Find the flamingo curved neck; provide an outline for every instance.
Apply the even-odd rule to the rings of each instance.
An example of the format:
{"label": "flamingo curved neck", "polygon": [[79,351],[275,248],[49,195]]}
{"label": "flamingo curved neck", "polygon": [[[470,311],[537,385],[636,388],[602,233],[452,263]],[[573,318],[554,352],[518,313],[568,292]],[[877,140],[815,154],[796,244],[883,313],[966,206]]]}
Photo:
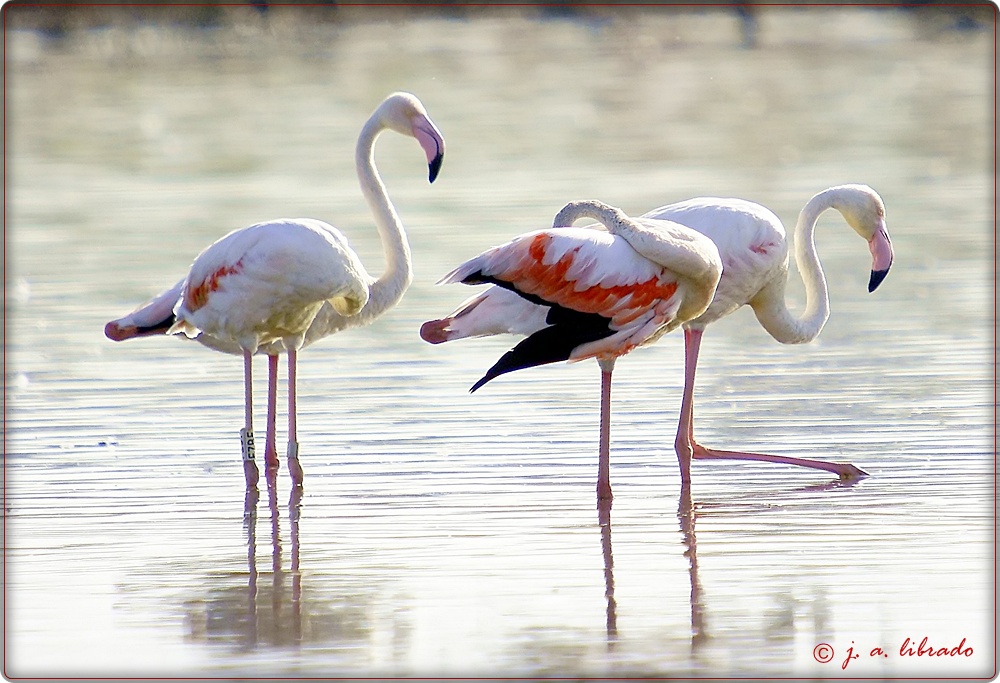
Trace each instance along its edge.
{"label": "flamingo curved neck", "polygon": [[818,336],[829,318],[830,310],[827,282],[815,246],[814,233],[820,214],[831,208],[836,208],[835,192],[827,190],[814,195],[800,212],[794,233],[794,251],[796,263],[805,287],[806,303],[803,313],[797,317],[788,309],[785,299],[785,287],[787,280],[787,270],[763,289],[751,304],[760,323],[771,336],[781,343],[789,344],[810,342]]}
{"label": "flamingo curved neck", "polygon": [[362,322],[376,317],[399,301],[412,280],[412,267],[410,250],[403,227],[374,164],[374,146],[377,137],[386,127],[378,116],[374,116],[367,121],[360,134],[356,149],[356,168],[362,192],[372,212],[385,256],[385,271],[371,286],[369,301],[352,322]]}

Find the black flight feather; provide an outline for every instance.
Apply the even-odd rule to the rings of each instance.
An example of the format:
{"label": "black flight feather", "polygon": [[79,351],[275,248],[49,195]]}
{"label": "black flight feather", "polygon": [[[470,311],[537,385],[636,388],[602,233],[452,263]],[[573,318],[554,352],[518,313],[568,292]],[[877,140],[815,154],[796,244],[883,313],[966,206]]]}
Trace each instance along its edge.
{"label": "black flight feather", "polygon": [[136,336],[147,336],[157,334],[164,333],[176,322],[176,318],[172,312],[169,316],[162,321],[148,326],[136,326]]}
{"label": "black flight feather", "polygon": [[512,283],[488,276],[478,271],[461,280],[467,284],[480,284],[491,283],[514,292],[526,300],[550,308],[545,321],[551,326],[530,335],[501,357],[471,389],[470,393],[475,391],[494,378],[505,373],[551,363],[568,360],[574,349],[583,344],[599,340],[615,333],[610,327],[611,319],[592,313],[584,313],[561,306],[537,296],[520,291]]}

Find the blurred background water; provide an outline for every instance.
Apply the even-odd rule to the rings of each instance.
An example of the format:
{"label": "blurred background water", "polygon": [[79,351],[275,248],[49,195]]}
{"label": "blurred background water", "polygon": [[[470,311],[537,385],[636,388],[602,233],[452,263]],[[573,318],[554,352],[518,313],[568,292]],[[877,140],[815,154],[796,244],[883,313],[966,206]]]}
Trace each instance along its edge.
{"label": "blurred background water", "polygon": [[[6,7],[5,672],[7,676],[732,676],[990,676],[995,671],[994,226],[995,17],[989,10],[758,6],[742,16],[731,8],[335,8],[66,8],[43,15]],[[613,512],[599,516],[594,499],[599,379],[596,363],[551,366],[504,377],[470,397],[466,390],[514,340],[485,338],[432,348],[417,337],[420,322],[450,312],[472,290],[432,284],[465,258],[524,231],[547,226],[566,200],[596,197],[635,214],[694,195],[740,196],[769,205],[789,226],[812,193],[845,181],[871,184],[884,198],[897,261],[881,289],[868,295],[868,251],[833,211],[821,218],[816,238],[830,284],[833,314],[819,341],[798,348],[776,344],[744,310],[712,326],[705,337],[696,396],[697,434],[708,445],[852,462],[873,475],[851,486],[831,482],[825,474],[757,463],[695,463],[692,500],[682,498],[672,445],[683,377],[683,342],[677,334],[621,360],[616,371],[612,434]],[[242,363],[177,338],[154,338],[117,345],[102,337],[103,326],[179,279],[199,250],[233,228],[270,218],[311,215],[340,227],[373,273],[381,271],[381,250],[354,173],[353,148],[362,123],[385,95],[400,88],[419,95],[448,142],[442,176],[430,187],[417,145],[396,135],[380,138],[375,158],[411,240],[416,279],[401,304],[369,328],[344,332],[300,355],[299,430],[306,487],[297,498],[283,468],[277,489],[245,502],[237,432],[242,423]],[[926,637],[933,648],[971,648],[956,656],[905,655]],[[789,305],[800,308],[805,298],[793,264]]]}

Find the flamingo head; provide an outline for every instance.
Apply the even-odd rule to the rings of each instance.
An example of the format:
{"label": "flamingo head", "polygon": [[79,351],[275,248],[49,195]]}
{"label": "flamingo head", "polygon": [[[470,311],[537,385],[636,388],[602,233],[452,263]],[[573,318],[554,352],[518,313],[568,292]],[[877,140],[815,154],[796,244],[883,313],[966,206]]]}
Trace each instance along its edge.
{"label": "flamingo head", "polygon": [[868,242],[872,258],[872,269],[868,288],[870,292],[874,291],[886,277],[893,260],[893,251],[886,225],[884,204],[880,196],[871,188],[865,185],[845,185],[835,188],[837,198],[836,207],[842,214],[849,225]]}
{"label": "flamingo head", "polygon": [[444,139],[436,125],[431,120],[419,99],[410,93],[398,92],[387,97],[379,107],[378,113],[381,120],[386,127],[401,134],[414,137],[424,150],[429,168],[429,181],[434,182],[442,165],[445,148]]}

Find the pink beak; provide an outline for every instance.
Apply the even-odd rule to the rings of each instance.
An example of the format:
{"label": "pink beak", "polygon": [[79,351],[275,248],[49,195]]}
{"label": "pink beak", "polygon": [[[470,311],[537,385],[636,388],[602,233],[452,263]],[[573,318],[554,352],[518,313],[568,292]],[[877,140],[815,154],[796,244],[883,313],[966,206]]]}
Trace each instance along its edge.
{"label": "pink beak", "polygon": [[869,285],[869,292],[874,291],[886,277],[893,260],[893,251],[889,237],[883,222],[878,230],[869,242],[870,249],[872,256],[872,270]]}
{"label": "pink beak", "polygon": [[418,117],[413,123],[413,134],[425,152],[429,168],[429,182],[433,183],[439,172],[443,161],[444,151],[444,140],[437,128],[430,120],[424,117]]}

